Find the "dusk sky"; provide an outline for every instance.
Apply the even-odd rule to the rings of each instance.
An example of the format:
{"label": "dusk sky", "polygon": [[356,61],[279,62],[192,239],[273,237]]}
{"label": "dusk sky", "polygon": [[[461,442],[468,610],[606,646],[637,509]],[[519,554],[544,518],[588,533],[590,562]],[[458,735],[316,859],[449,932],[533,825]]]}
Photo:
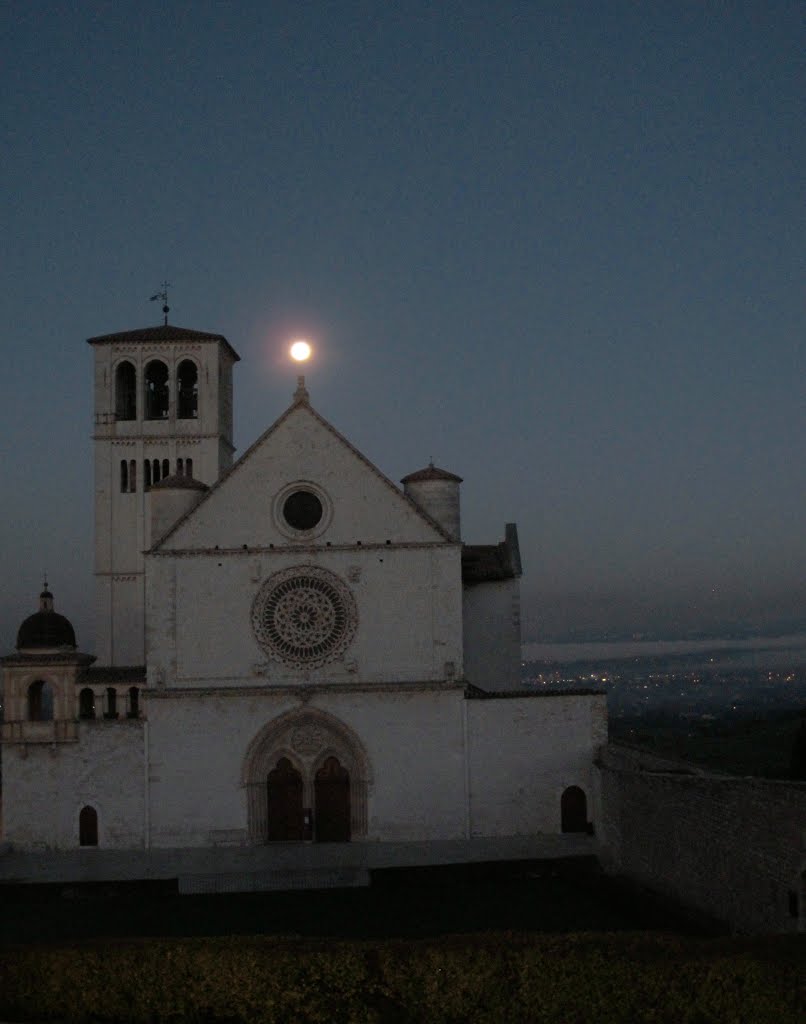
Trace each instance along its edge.
{"label": "dusk sky", "polygon": [[806,623],[806,408],[804,402],[806,319],[806,7],[801,3],[506,3],[195,3],[5,3],[0,60],[4,114],[2,310],[3,329],[0,650],[12,649],[18,622],[35,608],[45,568],[60,610],[75,623],[81,648],[92,649],[92,354],[87,337],[160,323],[159,303],[147,300],[168,279],[172,324],[224,334],[243,358],[235,370],[236,444],[240,453],[288,406],[296,380],[284,350],[292,337],[309,337],[317,351],[306,375],[313,405],[395,481],[430,461],[462,476],[463,535],[468,542],[496,543],[509,520],[519,525],[523,560],[524,640],[652,631],[673,637],[687,630]]}

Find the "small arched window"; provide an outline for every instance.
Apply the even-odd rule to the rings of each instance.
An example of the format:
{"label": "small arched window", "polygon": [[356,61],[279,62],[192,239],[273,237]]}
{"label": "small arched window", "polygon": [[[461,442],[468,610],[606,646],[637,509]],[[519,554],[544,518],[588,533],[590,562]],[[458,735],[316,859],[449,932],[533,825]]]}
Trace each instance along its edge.
{"label": "small arched window", "polygon": [[145,418],[150,420],[167,418],[169,413],[169,377],[167,365],[159,360],[153,360],[146,365],[144,378],[145,392]]}
{"label": "small arched window", "polygon": [[150,488],[152,480],[151,463],[147,458],[144,462],[144,487],[146,490]]}
{"label": "small arched window", "polygon": [[93,847],[98,846],[98,818],[97,811],[92,806],[84,806],[80,812],[79,817],[79,845],[82,847]]}
{"label": "small arched window", "polygon": [[135,460],[130,460],[129,469],[129,492],[136,492],[137,486],[137,465]]}
{"label": "small arched window", "polygon": [[198,371],[196,365],[192,360],[186,359],[179,364],[177,375],[177,417],[184,419],[198,417]]}
{"label": "small arched window", "polygon": [[183,475],[184,471],[184,460],[181,458],[177,458],[176,469],[177,475]]}
{"label": "small arched window", "polygon": [[27,709],[29,721],[51,721],[53,717],[53,690],[49,683],[43,680],[37,680],[30,684],[27,694]]}
{"label": "small arched window", "polygon": [[139,689],[133,685],[128,692],[128,705],[127,718],[139,718]]}
{"label": "small arched window", "polygon": [[579,786],[570,786],[563,793],[561,799],[561,828],[563,833],[584,832],[592,831],[587,819],[587,803],[584,791]]}
{"label": "small arched window", "polygon": [[90,720],[95,718],[95,696],[92,688],[86,687],[81,690],[79,696],[79,718],[86,720]]}
{"label": "small arched window", "polygon": [[192,478],[193,474],[193,462],[192,458],[185,458],[185,476]]}
{"label": "small arched window", "polygon": [[170,474],[170,465],[168,459],[162,459],[162,477],[163,479],[167,478]]}
{"label": "small arched window", "polygon": [[132,420],[136,418],[136,373],[134,365],[127,361],[123,361],[117,367],[115,377],[115,408],[117,420]]}
{"label": "small arched window", "polygon": [[108,687],[106,691],[106,710],[104,717],[108,719],[115,719],[118,717],[117,706],[117,695],[115,687]]}
{"label": "small arched window", "polygon": [[120,489],[122,493],[126,493],[129,487],[128,480],[128,463],[126,459],[120,461]]}
{"label": "small arched window", "polygon": [[161,478],[160,471],[160,460],[154,459],[152,462],[152,483],[154,484],[159,483]]}

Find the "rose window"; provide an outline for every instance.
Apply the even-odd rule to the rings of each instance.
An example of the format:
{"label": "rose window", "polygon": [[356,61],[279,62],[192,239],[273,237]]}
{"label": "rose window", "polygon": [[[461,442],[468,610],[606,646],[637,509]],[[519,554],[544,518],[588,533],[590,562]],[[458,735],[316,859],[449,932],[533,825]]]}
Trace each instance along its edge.
{"label": "rose window", "polygon": [[355,601],[350,591],[335,574],[317,567],[297,567],[274,574],[263,584],[255,598],[252,609],[252,626],[258,643],[271,656],[283,662],[309,667],[314,667],[335,659],[348,647],[353,638],[357,624]]}

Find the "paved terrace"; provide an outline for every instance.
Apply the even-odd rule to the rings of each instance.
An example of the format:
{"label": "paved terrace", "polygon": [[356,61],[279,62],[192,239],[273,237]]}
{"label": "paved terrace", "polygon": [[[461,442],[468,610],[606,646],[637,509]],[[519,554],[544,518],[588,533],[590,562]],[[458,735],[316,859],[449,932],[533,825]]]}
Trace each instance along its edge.
{"label": "paved terrace", "polygon": [[71,851],[23,852],[0,846],[0,884],[104,882],[178,879],[180,892],[243,892],[369,885],[369,872],[377,869],[525,860],[545,860],[599,855],[598,842],[584,833],[496,838],[388,843],[360,841],[340,844],[279,843],[258,847],[213,847],[186,849],[114,850],[88,848]]}

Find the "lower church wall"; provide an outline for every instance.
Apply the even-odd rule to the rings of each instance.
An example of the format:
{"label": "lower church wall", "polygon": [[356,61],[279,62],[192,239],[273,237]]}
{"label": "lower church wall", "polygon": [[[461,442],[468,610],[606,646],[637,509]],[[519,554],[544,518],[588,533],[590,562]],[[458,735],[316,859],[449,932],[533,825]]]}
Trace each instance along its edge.
{"label": "lower church wall", "polygon": [[[466,833],[466,804],[461,690],[397,693],[386,691],[377,694],[320,692],[304,702],[286,695],[238,695],[172,694],[152,695],[149,704],[150,733],[149,764],[150,837],[152,847],[201,846],[250,842],[244,766],[248,750],[262,731],[287,714],[331,716],[354,734],[365,755],[367,765],[365,834],[354,838],[391,841],[462,838]],[[278,748],[270,766],[287,753],[296,762],[296,753]],[[256,785],[265,786],[263,776]]]}
{"label": "lower church wall", "polygon": [[79,722],[77,743],[5,745],[3,751],[3,839],[17,848],[35,850],[75,850],[79,848],[79,815],[83,807],[90,806],[97,812],[99,846],[106,848],[140,848],[144,841],[143,757],[144,725],[141,721]]}
{"label": "lower church wall", "polygon": [[490,699],[467,700],[471,823],[472,836],[521,835],[536,833],[557,833],[561,831],[561,797],[569,787],[580,787],[585,794],[588,820],[595,828],[601,813],[598,781],[593,769],[594,756],[607,737],[606,696],[553,694],[523,697],[500,696]]}

